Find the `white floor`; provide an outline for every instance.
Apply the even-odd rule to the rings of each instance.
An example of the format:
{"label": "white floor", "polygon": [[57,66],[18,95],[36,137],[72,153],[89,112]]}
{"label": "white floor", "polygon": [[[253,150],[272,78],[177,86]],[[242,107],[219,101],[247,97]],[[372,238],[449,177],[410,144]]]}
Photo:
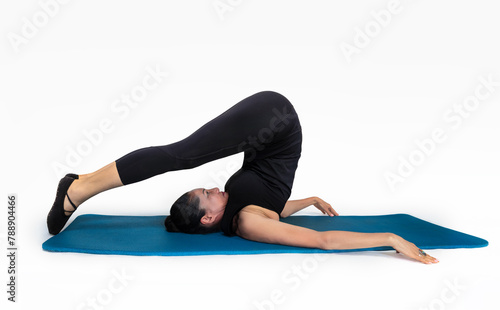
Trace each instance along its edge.
{"label": "white floor", "polygon": [[324,308],[338,306],[344,309],[359,309],[370,307],[377,309],[441,309],[438,305],[443,304],[449,309],[494,309],[498,287],[498,273],[494,273],[494,262],[498,249],[489,248],[477,250],[438,250],[430,252],[441,259],[441,263],[432,267],[410,262],[391,253],[342,254],[314,256],[310,255],[275,255],[188,257],[132,257],[67,254],[36,253],[36,264],[25,257],[19,262],[21,268],[19,298],[21,305],[52,304],[56,309],[78,308],[82,304],[92,309],[92,301],[109,309],[133,309],[137,307],[161,308],[168,304],[177,309],[190,309],[206,305],[208,309],[302,309],[313,306]]}
{"label": "white floor", "polygon": [[[296,254],[232,256],[168,257],[146,257],[78,254],[72,253],[51,253],[42,251],[40,245],[48,236],[42,221],[28,220],[23,212],[20,217],[21,228],[19,259],[19,306],[53,305],[55,309],[91,309],[103,306],[107,309],[134,309],[138,307],[161,309],[169,305],[177,309],[191,309],[206,305],[208,309],[302,309],[313,306],[323,308],[338,306],[344,309],[363,309],[368,307],[376,309],[495,309],[499,277],[497,265],[498,243],[494,242],[498,235],[498,228],[493,229],[496,219],[477,218],[485,225],[474,229],[469,224],[465,216],[455,222],[455,227],[469,227],[463,231],[472,232],[493,241],[488,247],[479,249],[434,250],[428,252],[441,260],[437,265],[425,265],[407,259],[393,252],[368,252],[321,255],[302,255]],[[33,231],[38,231],[39,235],[35,237]]]}
{"label": "white floor", "polygon": [[[0,24],[4,38],[0,46],[1,153],[1,203],[6,206],[8,194],[17,193],[17,303],[8,302],[6,290],[1,301],[2,309],[30,309],[41,307],[55,309],[250,309],[497,309],[500,277],[496,261],[500,253],[498,216],[500,175],[500,102],[500,56],[498,6],[492,2],[434,1],[373,2],[277,1],[222,1],[169,2],[146,1],[70,2],[66,4],[8,3],[0,4]],[[487,239],[491,245],[479,249],[429,250],[441,263],[430,266],[411,261],[391,251],[322,255],[268,255],[180,257],[141,257],[48,253],[40,245],[50,237],[44,222],[53,200],[58,180],[65,172],[89,173],[137,148],[176,142],[247,95],[267,89],[280,92],[291,100],[300,116],[304,135],[303,151],[291,199],[317,195],[331,203],[342,215],[365,215],[407,213],[431,222]],[[87,213],[141,215],[168,214],[173,199],[194,187],[221,187],[242,161],[239,154],[188,171],[168,173],[140,183],[102,193],[83,204],[75,215]],[[7,289],[7,208],[1,210],[1,281]],[[313,207],[302,213],[319,214]]]}

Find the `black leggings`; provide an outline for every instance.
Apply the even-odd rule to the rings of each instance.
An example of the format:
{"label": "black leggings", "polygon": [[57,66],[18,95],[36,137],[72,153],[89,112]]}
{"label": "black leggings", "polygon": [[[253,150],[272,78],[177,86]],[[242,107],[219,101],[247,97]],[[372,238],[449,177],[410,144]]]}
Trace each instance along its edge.
{"label": "black leggings", "polygon": [[[289,134],[301,130],[295,110],[289,101],[281,94],[271,91],[264,91],[245,98],[217,117],[204,125],[188,137],[178,142],[166,145],[148,147],[136,150],[116,160],[116,165],[121,181],[125,185],[141,181],[166,172],[192,168],[199,166],[208,162],[241,152],[245,153],[244,164],[274,156],[296,156],[292,154],[286,154],[278,153],[290,143],[287,139]],[[190,117],[186,117],[187,122]]]}

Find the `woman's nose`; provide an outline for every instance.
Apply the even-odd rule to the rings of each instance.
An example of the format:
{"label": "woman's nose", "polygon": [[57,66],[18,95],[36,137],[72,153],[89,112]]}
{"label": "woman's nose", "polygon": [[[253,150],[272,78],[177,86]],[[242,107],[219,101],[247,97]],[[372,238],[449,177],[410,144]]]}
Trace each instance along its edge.
{"label": "woman's nose", "polygon": [[219,193],[220,190],[217,188],[213,188],[208,191],[210,191],[216,193],[216,194]]}

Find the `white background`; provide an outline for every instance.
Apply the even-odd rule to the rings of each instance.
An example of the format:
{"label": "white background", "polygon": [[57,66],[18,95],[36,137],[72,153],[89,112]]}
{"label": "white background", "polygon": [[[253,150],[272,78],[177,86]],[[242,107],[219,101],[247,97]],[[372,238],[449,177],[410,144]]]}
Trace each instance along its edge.
{"label": "white background", "polygon": [[[43,1],[2,2],[0,9],[1,36],[0,51],[1,153],[1,193],[4,207],[9,193],[18,194],[18,303],[7,302],[7,258],[1,255],[2,304],[13,310],[44,306],[53,309],[92,309],[91,300],[96,299],[98,309],[287,309],[493,309],[496,304],[500,278],[496,262],[498,254],[498,220],[500,168],[499,85],[464,117],[451,123],[449,118],[480,85],[480,77],[500,80],[499,8],[495,1],[346,1],[71,1],[43,10]],[[60,177],[66,172],[89,173],[137,148],[176,142],[241,99],[261,90],[273,90],[283,94],[294,104],[303,125],[304,143],[291,199],[317,195],[330,202],[341,215],[408,213],[428,221],[487,239],[491,244],[485,248],[428,251],[442,262],[433,266],[416,263],[392,252],[371,252],[325,255],[279,255],[164,257],[110,256],[44,252],[40,246],[49,236],[45,222]],[[84,203],[75,215],[88,213],[146,215],[167,214],[174,199],[191,188],[216,184],[222,187],[232,165],[241,163],[241,155],[235,155],[189,171],[168,173],[140,183],[105,192]],[[428,139],[437,127],[447,134],[392,191],[384,175],[389,172],[397,173],[402,161],[418,149],[414,141]],[[149,68],[169,72],[127,115],[112,108],[121,97],[138,90]],[[90,144],[84,132],[93,132],[104,119],[113,127]],[[2,249],[6,249],[6,207],[2,208]],[[358,48],[349,58],[342,52],[341,45]],[[77,160],[67,160],[78,147],[86,152]],[[229,5],[231,10],[218,12],[214,5]],[[311,207],[302,213],[319,215],[319,211]],[[26,26],[38,17],[36,30]],[[115,273],[124,273],[128,278],[120,282]],[[66,169],[56,170],[54,165],[66,165]]]}

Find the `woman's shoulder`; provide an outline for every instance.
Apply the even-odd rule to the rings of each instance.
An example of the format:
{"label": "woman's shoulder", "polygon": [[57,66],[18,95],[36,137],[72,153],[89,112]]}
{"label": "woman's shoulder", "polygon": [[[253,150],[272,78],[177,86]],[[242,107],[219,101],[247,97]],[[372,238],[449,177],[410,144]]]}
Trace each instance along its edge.
{"label": "woman's shoulder", "polygon": [[257,205],[250,205],[243,207],[233,218],[232,226],[232,230],[237,234],[238,234],[238,227],[240,220],[244,220],[247,216],[245,215],[256,215],[267,218],[272,219],[279,221],[279,216],[276,212],[262,207]]}
{"label": "woman's shoulder", "polygon": [[277,220],[279,220],[279,213],[278,215],[275,211],[256,205],[248,205],[244,207],[237,213],[248,213],[260,215],[269,218]]}

